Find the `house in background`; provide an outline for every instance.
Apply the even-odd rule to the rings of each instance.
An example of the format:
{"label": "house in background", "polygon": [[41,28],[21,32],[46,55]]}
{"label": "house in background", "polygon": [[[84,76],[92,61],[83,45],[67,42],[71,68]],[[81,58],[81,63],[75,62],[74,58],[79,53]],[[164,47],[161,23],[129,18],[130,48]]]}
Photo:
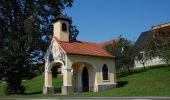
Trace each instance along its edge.
{"label": "house in background", "polygon": [[[166,33],[166,31],[170,31],[170,23],[167,23],[163,24],[155,26],[152,27],[151,30],[144,32],[143,31],[137,40],[135,44],[135,46],[141,49],[141,50],[144,49],[147,44],[147,41],[154,35],[154,31],[162,31]],[[163,60],[158,57],[156,57],[150,60],[147,60],[145,64],[145,66],[150,66],[154,65],[165,64],[165,62],[161,61]],[[135,61],[135,67],[143,67],[142,63],[138,62],[140,61]],[[141,55],[142,54],[145,52],[141,51]]]}
{"label": "house in background", "polygon": [[[63,77],[62,95],[63,94],[69,94],[75,92],[82,92],[87,91],[85,92],[91,91],[95,92],[116,87],[116,76],[115,61],[114,57],[106,52],[103,48],[104,45],[108,43],[108,42],[105,42],[100,44],[88,42],[76,41],[69,41],[69,24],[70,20],[71,19],[66,16],[61,15],[56,18],[56,21],[53,26],[53,37],[50,45],[46,53],[45,58],[45,69],[44,84],[43,93],[46,94],[50,93],[54,93],[54,89],[52,83],[52,68],[55,68],[58,73],[62,73]],[[110,43],[114,43],[114,39],[113,41],[109,41],[109,44]]]}

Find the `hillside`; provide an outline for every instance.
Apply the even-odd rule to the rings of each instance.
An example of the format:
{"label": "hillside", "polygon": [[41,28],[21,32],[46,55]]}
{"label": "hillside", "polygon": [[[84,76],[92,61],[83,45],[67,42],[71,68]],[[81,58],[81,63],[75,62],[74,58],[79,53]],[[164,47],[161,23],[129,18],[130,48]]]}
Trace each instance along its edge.
{"label": "hillside", "polygon": [[[23,83],[26,89],[25,94],[27,95],[31,95],[42,94],[43,87],[44,81],[44,80],[43,76],[39,76],[37,77],[36,77],[30,80],[27,80],[23,81]],[[53,84],[55,88],[58,88],[62,86],[63,82],[62,75],[58,75],[58,77],[57,78],[53,78]],[[2,95],[6,95],[2,92],[4,92],[5,84],[2,84],[1,82],[0,87],[0,96]]]}
{"label": "hillside", "polygon": [[107,90],[96,93],[82,93],[72,95],[74,96],[102,96],[110,96],[108,97],[115,96],[170,96],[170,67],[163,67],[158,66],[150,68],[146,70],[145,70],[142,68],[133,70],[133,74],[126,76],[126,72],[125,75],[122,75],[121,73],[119,80],[118,78],[119,88]]}
{"label": "hillside", "polygon": [[[98,92],[94,93],[93,92],[79,93],[75,93],[69,96],[76,97],[88,96],[92,97],[96,97],[101,96],[101,97],[106,96],[110,97],[113,96],[170,96],[170,67],[162,66],[156,66],[158,67],[147,68],[149,69],[145,70],[142,68],[138,69],[134,69],[131,75],[126,75],[126,73],[122,73],[120,74],[118,79],[119,87],[117,88],[112,89]],[[24,86],[26,86],[26,95],[22,95],[25,96],[31,96],[29,97],[36,96],[50,96],[48,95],[42,95],[43,83],[43,77],[41,76],[37,76],[39,77],[33,78],[35,79],[23,81]],[[57,77],[59,78],[53,80],[53,83],[55,87],[61,87],[62,85],[62,76]],[[0,86],[0,96],[4,95],[3,90],[3,89],[5,85],[1,83]],[[52,96],[60,96],[62,95],[58,95],[54,94],[56,95],[49,95]]]}

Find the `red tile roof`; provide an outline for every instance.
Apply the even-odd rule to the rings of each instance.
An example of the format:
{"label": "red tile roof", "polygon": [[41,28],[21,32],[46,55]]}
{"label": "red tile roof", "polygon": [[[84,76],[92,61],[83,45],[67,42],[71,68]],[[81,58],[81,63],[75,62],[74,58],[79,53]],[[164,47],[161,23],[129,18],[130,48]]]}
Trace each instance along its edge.
{"label": "red tile roof", "polygon": [[106,45],[110,44],[114,45],[115,44],[123,38],[119,38],[117,39],[116,39],[108,41],[98,44],[99,45],[102,47],[104,47]]}
{"label": "red tile roof", "polygon": [[75,42],[68,42],[60,41],[55,37],[56,40],[60,45],[66,53],[74,54],[83,55],[97,56],[108,57],[113,57],[113,56],[106,52],[103,48],[104,47],[99,44],[88,42],[77,41]]}

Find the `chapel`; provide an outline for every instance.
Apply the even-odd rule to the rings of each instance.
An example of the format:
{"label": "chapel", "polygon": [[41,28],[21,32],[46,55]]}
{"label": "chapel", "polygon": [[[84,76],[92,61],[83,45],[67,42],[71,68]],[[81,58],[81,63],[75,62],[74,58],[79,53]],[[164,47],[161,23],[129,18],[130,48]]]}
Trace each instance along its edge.
{"label": "chapel", "polygon": [[53,37],[51,41],[51,43],[46,53],[44,58],[45,60],[45,70],[44,81],[43,94],[55,93],[54,92],[54,88],[52,84],[52,68],[54,68],[55,67],[58,72],[63,75],[63,85],[61,91],[61,93],[66,95],[75,92],[95,92],[116,87],[116,75],[115,62],[115,58],[104,50],[103,47],[108,44],[113,44],[118,40],[113,40],[101,43],[95,43],[79,41],[69,41],[69,27],[71,19],[68,17],[63,15],[59,15],[56,19],[53,25]]}

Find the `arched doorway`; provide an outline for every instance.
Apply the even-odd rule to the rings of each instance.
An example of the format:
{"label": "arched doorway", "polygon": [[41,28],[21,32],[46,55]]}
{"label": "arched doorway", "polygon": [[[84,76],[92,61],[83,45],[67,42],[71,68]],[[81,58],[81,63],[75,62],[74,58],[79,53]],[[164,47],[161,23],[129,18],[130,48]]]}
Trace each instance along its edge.
{"label": "arched doorway", "polygon": [[82,73],[82,91],[85,92],[89,91],[89,75],[88,71],[86,67],[84,67]]}
{"label": "arched doorway", "polygon": [[73,86],[75,92],[80,92],[93,91],[96,89],[94,88],[95,82],[95,71],[93,66],[92,65],[92,64],[85,62],[75,62],[77,63],[73,63],[72,67],[73,71],[73,78],[72,82]]}
{"label": "arched doorway", "polygon": [[61,69],[62,64],[58,63],[56,63],[56,65],[55,63],[51,69],[52,75],[52,85],[54,89],[54,93],[61,93],[62,92],[61,89],[63,85],[62,82],[63,84],[63,78],[62,71],[62,67]]}
{"label": "arched doorway", "polygon": [[64,65],[62,62],[53,62],[48,66],[46,66],[45,71],[45,75],[44,79],[45,77],[44,83],[43,94],[56,93],[61,93],[61,88],[63,85],[63,80],[62,69]]}

